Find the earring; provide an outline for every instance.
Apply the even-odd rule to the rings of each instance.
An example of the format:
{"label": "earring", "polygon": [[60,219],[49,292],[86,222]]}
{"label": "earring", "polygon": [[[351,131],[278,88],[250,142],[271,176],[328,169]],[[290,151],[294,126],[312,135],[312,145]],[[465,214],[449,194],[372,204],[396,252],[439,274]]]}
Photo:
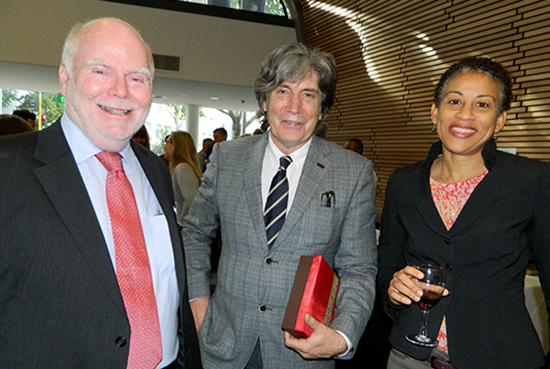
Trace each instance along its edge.
{"label": "earring", "polygon": [[437,128],[437,123],[434,123],[431,130],[433,132],[435,132]]}
{"label": "earring", "polygon": [[497,136],[497,132],[495,132],[493,138],[494,141],[497,141],[498,137]]}

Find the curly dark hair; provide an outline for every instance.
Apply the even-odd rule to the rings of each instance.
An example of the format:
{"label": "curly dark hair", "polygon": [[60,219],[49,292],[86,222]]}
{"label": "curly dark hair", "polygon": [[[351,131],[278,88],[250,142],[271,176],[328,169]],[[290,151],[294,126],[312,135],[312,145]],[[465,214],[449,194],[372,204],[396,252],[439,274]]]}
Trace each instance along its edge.
{"label": "curly dark hair", "polygon": [[26,109],[20,109],[12,111],[12,114],[20,117],[26,121],[28,121],[29,118],[33,120],[36,120],[36,114]]}
{"label": "curly dark hair", "polygon": [[315,131],[316,135],[323,137],[327,128],[324,121],[331,107],[334,103],[337,79],[337,68],[335,60],[331,54],[315,49],[309,47],[299,43],[294,44],[285,45],[275,50],[265,59],[260,68],[260,72],[255,81],[255,93],[260,109],[257,115],[261,118],[262,130],[267,130],[268,125],[266,114],[263,110],[263,104],[269,104],[269,93],[286,81],[298,81],[305,77],[312,71],[318,72],[318,82],[321,93],[321,100],[320,113],[322,117],[317,124]]}
{"label": "curly dark hair", "polygon": [[501,64],[488,58],[472,56],[462,59],[449,67],[441,77],[436,87],[433,100],[437,107],[439,108],[448,83],[455,77],[468,72],[480,73],[489,76],[499,87],[500,92],[499,99],[498,114],[510,109],[512,98],[513,100],[512,87],[512,82],[508,72]]}

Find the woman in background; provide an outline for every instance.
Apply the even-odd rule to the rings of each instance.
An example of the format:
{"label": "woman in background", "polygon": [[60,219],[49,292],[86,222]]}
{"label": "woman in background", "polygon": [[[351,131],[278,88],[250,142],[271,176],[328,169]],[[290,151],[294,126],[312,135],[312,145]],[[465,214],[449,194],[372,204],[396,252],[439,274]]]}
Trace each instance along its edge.
{"label": "woman in background", "polygon": [[[536,369],[544,364],[543,350],[524,303],[524,277],[532,249],[545,295],[550,297],[550,168],[545,163],[498,151],[494,142],[505,123],[512,96],[511,81],[506,70],[498,63],[486,58],[469,57],[451,66],[442,76],[436,88],[430,115],[440,140],[432,146],[425,160],[393,172],[389,178],[381,221],[379,252],[379,289],[384,298],[386,312],[394,322],[389,339],[393,347],[388,363],[388,369],[454,368],[465,369]],[[418,304],[422,291],[414,282],[424,276],[414,265],[431,264],[444,266],[447,271],[446,293],[439,303],[431,308],[428,321],[428,336],[438,339],[439,345],[434,348],[413,345],[404,338],[408,335],[415,335],[420,327],[421,311]]]}
{"label": "woman in background", "polygon": [[183,219],[188,212],[194,198],[200,185],[202,173],[199,168],[195,145],[193,139],[189,133],[182,131],[174,131],[166,142],[171,145],[170,150],[165,150],[169,157],[169,169],[172,176],[172,181],[176,206],[178,223],[181,225]]}

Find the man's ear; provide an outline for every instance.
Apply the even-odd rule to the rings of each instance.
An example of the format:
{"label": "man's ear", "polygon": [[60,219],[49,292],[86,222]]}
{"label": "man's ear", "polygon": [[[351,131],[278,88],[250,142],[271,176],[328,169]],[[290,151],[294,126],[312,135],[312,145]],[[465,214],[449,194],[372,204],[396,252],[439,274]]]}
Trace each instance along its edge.
{"label": "man's ear", "polygon": [[66,86],[67,80],[69,79],[69,75],[66,67],[64,63],[61,63],[59,70],[59,74],[61,93],[64,97],[65,96]]}

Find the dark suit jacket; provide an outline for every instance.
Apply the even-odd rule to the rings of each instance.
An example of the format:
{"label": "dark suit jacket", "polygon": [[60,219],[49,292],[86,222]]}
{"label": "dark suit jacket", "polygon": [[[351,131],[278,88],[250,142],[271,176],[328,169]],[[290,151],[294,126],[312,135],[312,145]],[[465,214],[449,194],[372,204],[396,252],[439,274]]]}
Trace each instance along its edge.
{"label": "dark suit jacket", "polygon": [[[125,368],[129,351],[130,327],[109,254],[93,208],[80,174],[58,121],[53,126],[42,131],[23,135],[3,137],[0,141],[0,225],[0,368]],[[131,144],[156,194],[168,221],[174,252],[176,270],[181,296],[180,311],[182,358],[186,368],[201,368],[200,355],[192,316],[188,303],[184,257],[180,235],[173,211],[173,200],[167,168],[155,155],[138,145]]]}
{"label": "dark suit jacket", "polygon": [[418,359],[426,359],[432,349],[415,346],[405,340],[406,334],[416,334],[419,330],[421,313],[417,303],[407,307],[392,305],[387,297],[387,289],[394,273],[407,265],[417,265],[421,263],[432,263],[448,267],[447,282],[451,295],[442,299],[431,311],[429,318],[429,335],[436,338],[443,316],[446,316],[450,360],[457,368],[478,369],[499,369],[538,368],[544,364],[543,350],[524,304],[523,292],[525,272],[532,248],[537,259],[544,291],[548,300],[550,284],[550,251],[549,212],[550,168],[545,163],[497,151],[492,139],[484,148],[483,155],[489,172],[474,190],[451,229],[447,231],[432,200],[429,183],[430,166],[441,151],[441,142],[435,143],[426,160],[393,172],[389,179],[383,213],[379,250],[379,292],[386,297],[386,310],[395,323],[389,339],[394,347]]}

